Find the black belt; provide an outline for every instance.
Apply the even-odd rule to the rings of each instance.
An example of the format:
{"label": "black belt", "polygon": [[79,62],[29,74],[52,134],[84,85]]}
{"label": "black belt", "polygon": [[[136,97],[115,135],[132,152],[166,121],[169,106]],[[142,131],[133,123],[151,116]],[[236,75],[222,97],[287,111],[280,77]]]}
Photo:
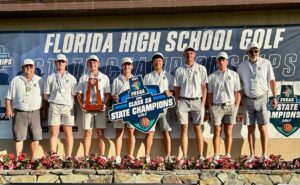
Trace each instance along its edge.
{"label": "black belt", "polygon": [[13,109],[17,112],[24,112],[31,113],[36,111],[37,110],[31,111],[26,111],[17,109]]}
{"label": "black belt", "polygon": [[263,95],[252,98],[248,96],[245,94],[244,95],[245,97],[252,100],[257,100],[262,98],[265,97],[265,94]]}
{"label": "black belt", "polygon": [[197,100],[201,98],[198,97],[194,98],[180,97],[179,96],[180,99],[189,100]]}
{"label": "black belt", "polygon": [[213,105],[220,106],[224,106],[233,105],[233,103],[223,103],[217,104],[213,103]]}

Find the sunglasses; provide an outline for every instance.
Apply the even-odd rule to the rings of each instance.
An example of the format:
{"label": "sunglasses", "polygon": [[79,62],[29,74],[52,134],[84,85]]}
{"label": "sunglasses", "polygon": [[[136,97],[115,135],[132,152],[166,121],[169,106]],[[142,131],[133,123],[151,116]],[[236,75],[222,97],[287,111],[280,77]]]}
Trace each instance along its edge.
{"label": "sunglasses", "polygon": [[24,68],[29,68],[27,67],[32,68],[35,66],[30,64],[28,65],[24,65]]}
{"label": "sunglasses", "polygon": [[259,50],[250,50],[249,52],[250,54],[259,53]]}

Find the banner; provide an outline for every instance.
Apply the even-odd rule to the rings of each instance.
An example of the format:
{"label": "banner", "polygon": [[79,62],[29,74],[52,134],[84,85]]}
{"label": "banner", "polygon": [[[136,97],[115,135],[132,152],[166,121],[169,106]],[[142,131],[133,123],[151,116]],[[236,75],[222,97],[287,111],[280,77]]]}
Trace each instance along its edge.
{"label": "banner", "polygon": [[[174,73],[175,69],[184,64],[183,50],[188,46],[193,46],[197,51],[196,62],[205,66],[209,74],[216,70],[215,61],[215,57],[219,51],[224,51],[228,53],[229,57],[229,64],[231,69],[235,69],[238,64],[243,61],[248,59],[246,48],[248,43],[254,41],[261,45],[261,56],[270,60],[274,69],[276,79],[280,84],[285,83],[293,85],[295,93],[299,95],[300,67],[298,60],[300,53],[298,45],[300,42],[300,25],[290,25],[286,26],[277,26],[229,27],[205,27],[146,29],[134,29],[94,30],[72,30],[44,31],[6,32],[0,32],[0,92],[1,98],[0,113],[1,117],[0,126],[0,138],[12,138],[10,121],[5,120],[4,111],[4,105],[7,88],[9,83],[14,76],[21,73],[21,69],[22,61],[26,58],[32,58],[36,63],[36,73],[44,79],[54,71],[54,61],[57,54],[62,53],[66,55],[69,61],[67,67],[69,72],[74,75],[77,79],[87,71],[86,65],[86,60],[90,54],[96,54],[100,59],[100,70],[110,78],[111,82],[120,72],[120,67],[123,56],[133,58],[134,64],[133,74],[143,76],[151,71],[151,58],[153,53],[160,52],[164,54],[165,58],[165,69],[167,72]],[[77,113],[76,124],[79,130],[77,137],[82,137],[80,110]],[[247,137],[240,128],[234,135],[234,137]],[[180,130],[173,129],[173,133],[176,138],[179,134]],[[211,137],[211,133],[204,131],[205,137]],[[275,134],[270,133],[270,137],[282,137]],[[291,137],[300,137],[296,131]],[[108,131],[108,135],[113,137],[113,131]],[[174,128],[179,127],[174,124]]]}

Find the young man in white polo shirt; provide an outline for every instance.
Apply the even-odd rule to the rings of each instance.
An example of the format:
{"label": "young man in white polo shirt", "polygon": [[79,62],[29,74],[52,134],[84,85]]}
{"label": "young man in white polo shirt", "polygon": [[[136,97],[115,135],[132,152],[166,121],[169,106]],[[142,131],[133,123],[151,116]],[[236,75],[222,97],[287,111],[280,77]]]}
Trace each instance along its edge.
{"label": "young man in white polo shirt", "polygon": [[66,71],[67,61],[67,57],[63,54],[58,54],[55,63],[56,71],[47,77],[44,88],[44,93],[43,95],[44,99],[50,103],[48,113],[48,124],[50,128],[50,153],[57,153],[57,142],[60,129],[60,125],[63,125],[63,129],[65,137],[65,153],[66,157],[70,157],[72,153],[73,145],[73,137],[72,128],[74,125],[74,97],[76,94],[76,90],[77,82],[75,77]]}
{"label": "young man in white polo shirt", "polygon": [[225,157],[231,158],[230,154],[232,142],[232,132],[233,126],[236,122],[236,116],[237,112],[240,102],[240,92],[241,88],[240,81],[238,74],[232,70],[228,69],[228,56],[226,52],[219,52],[216,57],[217,63],[217,70],[213,73],[209,75],[208,80],[208,90],[207,105],[210,111],[212,124],[214,125],[213,147],[214,149],[214,160],[219,160],[220,137],[222,129],[222,124],[223,124],[225,139],[224,138],[225,148]]}
{"label": "young man in white polo shirt", "polygon": [[[106,127],[106,112],[105,110],[109,100],[111,91],[110,86],[109,78],[105,74],[101,73],[98,69],[100,67],[100,63],[99,58],[95,55],[91,55],[87,61],[87,65],[89,70],[88,74],[84,74],[84,75],[80,77],[77,88],[77,99],[80,105],[83,112],[84,128],[84,155],[89,156],[90,149],[92,136],[92,132],[95,124],[97,133],[98,139],[99,152],[102,157],[105,153],[105,141],[104,130]],[[90,111],[86,110],[84,101],[85,101],[89,77],[96,78],[98,82],[98,87],[100,91],[100,94],[103,105],[103,109],[100,112],[96,111]]]}
{"label": "young man in white polo shirt", "polygon": [[[153,71],[145,76],[144,79],[144,84],[147,85],[158,85],[160,90],[160,93],[164,93],[168,96],[172,96],[173,94],[174,89],[173,82],[174,80],[172,75],[164,71],[164,57],[162,53],[154,53],[152,57],[152,67]],[[160,129],[163,135],[166,155],[165,160],[167,162],[171,162],[171,142],[170,133],[168,133],[172,130],[169,124],[166,116],[167,110],[165,110],[160,116],[157,122],[159,123]],[[153,141],[153,137],[155,130],[155,126],[157,125],[154,125],[151,129],[146,135],[145,142],[145,154],[146,162],[149,163],[150,161],[150,153]]]}
{"label": "young man in white polo shirt", "polygon": [[196,53],[195,49],[191,47],[187,47],[184,51],[184,55],[186,62],[184,66],[178,68],[175,73],[174,78],[175,98],[177,102],[177,113],[181,127],[181,141],[183,156],[183,158],[187,158],[188,144],[188,124],[190,119],[193,125],[196,137],[197,147],[198,156],[200,160],[204,160],[203,153],[203,139],[201,127],[202,121],[201,117],[204,106],[206,99],[206,92],[207,94],[206,84],[208,81],[207,76],[207,72],[205,67],[195,62]]}
{"label": "young man in white polo shirt", "polygon": [[268,159],[267,155],[268,139],[268,132],[267,125],[269,122],[269,116],[267,108],[268,94],[271,91],[273,97],[272,102],[274,108],[276,109],[278,103],[276,97],[277,93],[276,84],[275,78],[272,66],[270,61],[259,56],[260,52],[260,47],[257,43],[253,42],[248,44],[247,49],[249,60],[243,62],[239,64],[237,71],[240,77],[242,83],[243,91],[243,103],[245,123],[248,127],[248,139],[250,152],[249,161],[252,161],[255,157],[255,134],[256,122],[258,126],[260,132],[262,147],[262,159]]}
{"label": "young man in white polo shirt", "polygon": [[31,59],[25,59],[23,63],[22,68],[23,74],[18,76],[14,77],[9,85],[5,103],[6,103],[6,116],[10,119],[12,119],[13,125],[13,133],[15,141],[16,154],[19,156],[23,149],[23,141],[27,139],[27,131],[29,128],[29,135],[31,139],[30,147],[33,159],[36,157],[36,153],[39,145],[39,140],[42,140],[42,133],[40,115],[40,109],[42,106],[42,98],[43,80],[38,76],[34,74],[35,68],[34,61]]}
{"label": "young man in white polo shirt", "polygon": [[[112,98],[114,102],[118,103],[119,101],[119,94],[129,89],[130,88],[129,83],[129,78],[133,77],[132,72],[133,66],[133,62],[131,58],[127,57],[126,57],[122,59],[122,66],[121,64],[122,69],[121,73],[118,77],[113,80],[112,89]],[[122,143],[124,131],[124,127],[125,123],[124,123],[120,120],[114,122],[114,127],[116,130],[116,139],[115,143],[116,157],[116,163],[119,164],[121,163],[121,155]],[[131,124],[127,124],[128,130],[128,155],[132,158],[134,158],[133,153],[135,145],[135,134],[134,136],[135,129]]]}

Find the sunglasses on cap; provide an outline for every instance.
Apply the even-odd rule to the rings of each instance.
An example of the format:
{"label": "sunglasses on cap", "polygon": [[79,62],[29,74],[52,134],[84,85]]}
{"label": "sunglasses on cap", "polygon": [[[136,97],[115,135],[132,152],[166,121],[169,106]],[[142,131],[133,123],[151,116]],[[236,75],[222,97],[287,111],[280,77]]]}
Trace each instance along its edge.
{"label": "sunglasses on cap", "polygon": [[29,65],[24,65],[24,68],[28,68],[26,67],[32,68],[35,66],[31,64],[27,64]]}
{"label": "sunglasses on cap", "polygon": [[251,53],[249,54],[259,53],[259,50],[251,50],[247,52]]}

